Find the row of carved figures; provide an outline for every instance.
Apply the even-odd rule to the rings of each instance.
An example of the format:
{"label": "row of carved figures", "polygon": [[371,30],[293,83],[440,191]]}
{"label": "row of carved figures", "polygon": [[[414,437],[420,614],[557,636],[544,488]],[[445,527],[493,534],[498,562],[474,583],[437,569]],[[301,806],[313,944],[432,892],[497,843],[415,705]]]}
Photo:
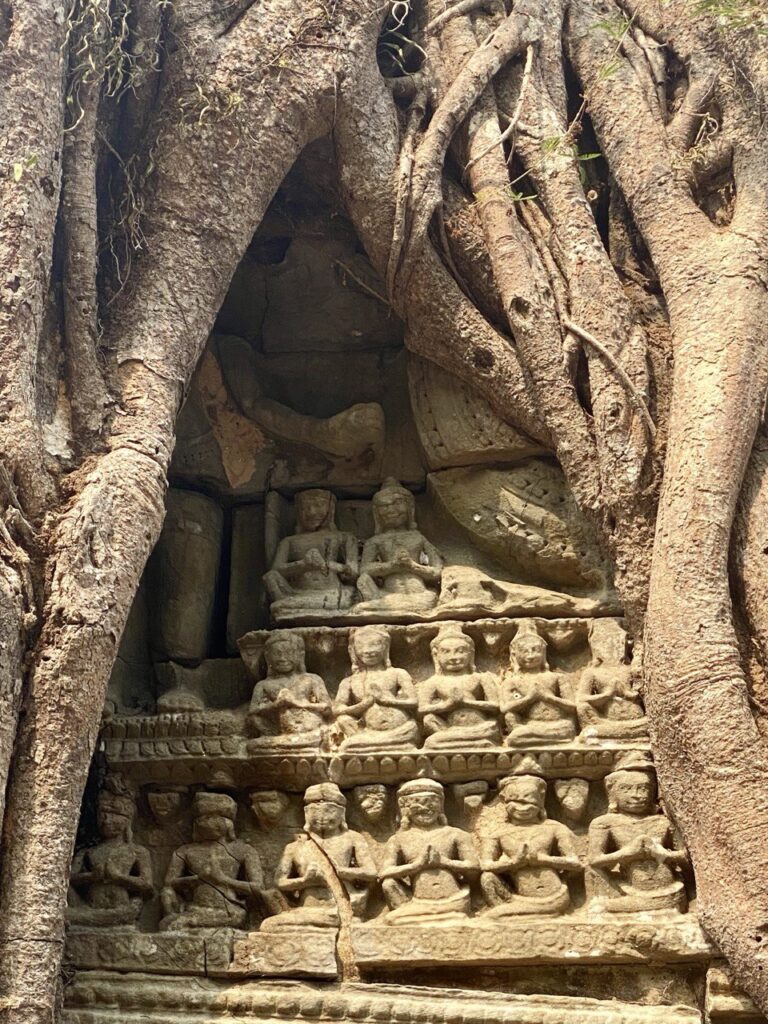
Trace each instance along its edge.
{"label": "row of carved figures", "polygon": [[310,617],[341,619],[348,615],[373,619],[382,614],[390,618],[406,615],[410,618],[434,617],[437,605],[451,607],[464,613],[529,614],[536,609],[554,614],[592,614],[602,604],[599,600],[576,597],[538,587],[492,579],[470,566],[447,567],[442,553],[418,530],[413,493],[389,477],[371,499],[375,534],[363,543],[353,534],[339,530],[335,522],[336,497],[328,490],[314,489],[296,494],[296,532],[280,540],[270,569],[263,577],[274,619],[280,620]]}
{"label": "row of carved figures", "polygon": [[509,647],[509,665],[500,675],[476,670],[474,640],[456,623],[443,625],[430,644],[435,674],[417,685],[406,670],[391,665],[389,631],[380,624],[350,629],[349,652],[353,672],[341,682],[333,701],[321,676],[306,671],[304,640],[293,631],[274,631],[267,639],[264,652],[268,675],[254,689],[249,714],[250,752],[319,750],[331,746],[354,753],[407,750],[422,745],[427,749],[469,750],[501,745],[520,746],[568,742],[576,738],[634,740],[647,738],[647,720],[625,656],[626,635],[615,619],[598,619],[591,624],[592,665],[584,670],[571,700],[559,674],[548,667],[546,640],[540,636],[532,620],[523,621]]}
{"label": "row of carved figures", "polygon": [[[579,857],[577,837],[566,824],[546,817],[547,781],[533,774],[513,774],[500,780],[498,790],[506,821],[481,826],[478,835],[447,823],[443,785],[430,778],[407,780],[397,789],[398,827],[376,855],[368,837],[346,825],[347,798],[334,782],[309,786],[303,795],[305,828],[287,842],[273,876],[269,878],[255,845],[235,836],[238,803],[227,793],[200,791],[193,798],[192,841],[174,849],[160,889],[161,930],[213,927],[243,928],[256,917],[265,931],[289,927],[336,927],[339,923],[337,894],[344,889],[355,918],[366,919],[392,925],[465,922],[473,912],[482,920],[565,913],[572,906],[572,882],[587,869],[603,884],[592,900],[592,909],[607,912],[684,911],[687,905],[684,878],[688,857],[668,820],[657,808],[654,768],[645,757],[632,752],[605,780],[608,810],[589,824],[586,860]],[[156,893],[150,851],[131,838],[136,803],[117,777],[99,793],[99,824],[104,841],[75,855],[71,880],[70,924],[88,927],[136,925],[143,901]],[[371,787],[371,817],[375,817],[376,794]]]}

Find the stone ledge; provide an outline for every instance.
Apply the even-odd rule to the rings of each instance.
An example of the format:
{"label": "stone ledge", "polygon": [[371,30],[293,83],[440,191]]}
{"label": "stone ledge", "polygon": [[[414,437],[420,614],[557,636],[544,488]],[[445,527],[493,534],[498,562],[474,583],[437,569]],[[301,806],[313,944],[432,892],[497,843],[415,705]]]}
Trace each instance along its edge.
{"label": "stone ledge", "polygon": [[438,1024],[702,1024],[701,1012],[690,1006],[649,1005],[584,997],[526,995],[376,984],[350,984],[319,987],[300,982],[223,982],[200,978],[193,987],[182,979],[170,977],[123,977],[113,973],[89,971],[79,974],[68,990],[63,1024],[143,1024],[150,1018],[153,1024],[176,1024],[192,1013],[197,1024],[220,1024],[222,1019],[273,1021],[354,1021],[363,1024],[394,1024],[405,1021]]}
{"label": "stone ledge", "polygon": [[352,941],[356,963],[361,967],[405,965],[416,966],[495,966],[519,964],[588,964],[653,963],[707,960],[716,954],[693,915],[683,915],[677,920],[650,914],[615,919],[606,916],[597,921],[540,918],[490,923],[475,920],[466,925],[402,926],[373,923],[353,926]]}
{"label": "stone ledge", "polygon": [[367,754],[341,753],[277,753],[272,755],[246,754],[246,737],[212,737],[201,736],[157,739],[110,739],[105,742],[105,755],[111,767],[127,772],[141,782],[207,782],[209,774],[225,765],[241,785],[275,785],[282,789],[300,791],[313,782],[331,780],[344,787],[376,782],[395,784],[417,776],[434,778],[445,783],[474,780],[493,781],[513,770],[523,758],[535,760],[542,777],[549,779],[579,777],[597,781],[614,769],[617,759],[633,750],[649,751],[648,745],[637,741],[624,743],[540,745],[523,748],[496,747],[470,752],[415,749],[397,753],[384,751]]}

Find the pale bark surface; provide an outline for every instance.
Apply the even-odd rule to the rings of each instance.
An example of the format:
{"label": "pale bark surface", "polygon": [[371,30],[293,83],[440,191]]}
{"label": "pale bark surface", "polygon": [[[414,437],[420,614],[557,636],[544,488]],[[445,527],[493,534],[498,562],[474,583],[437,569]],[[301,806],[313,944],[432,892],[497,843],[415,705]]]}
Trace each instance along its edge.
{"label": "pale bark surface", "polygon": [[[176,415],[236,267],[285,175],[309,141],[332,135],[343,202],[414,351],[473,383],[505,420],[551,448],[615,563],[616,581],[644,661],[647,700],[664,797],[692,852],[704,924],[730,961],[740,984],[768,1011],[768,981],[760,957],[768,912],[764,854],[768,837],[768,758],[757,721],[768,703],[760,677],[768,650],[764,406],[768,381],[768,136],[763,123],[768,65],[765,13],[751,0],[718,14],[684,0],[531,0],[483,5],[413,0],[411,4],[175,1],[139,0],[124,51],[114,52],[110,17],[81,24],[79,1],[65,10],[52,0],[0,1],[0,489],[3,513],[0,529],[0,1021],[39,1024],[55,1019],[67,878],[83,786],[97,737],[106,684],[141,572],[159,532]],[[377,41],[396,18],[413,39],[411,75],[384,76],[377,62]],[[733,621],[733,598],[754,642],[759,671],[747,676]],[[51,444],[53,413],[73,429],[67,444]],[[94,61],[85,79],[80,69],[84,41]]]}

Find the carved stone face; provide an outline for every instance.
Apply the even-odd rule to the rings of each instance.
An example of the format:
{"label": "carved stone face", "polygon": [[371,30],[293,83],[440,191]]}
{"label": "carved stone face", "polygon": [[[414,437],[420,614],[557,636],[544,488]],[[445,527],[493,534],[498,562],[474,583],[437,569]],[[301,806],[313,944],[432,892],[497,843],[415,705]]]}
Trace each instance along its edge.
{"label": "carved stone face", "polygon": [[289,804],[289,800],[286,794],[276,790],[258,790],[250,793],[250,802],[251,808],[260,825],[264,828],[273,828],[284,816]]}
{"label": "carved stone face", "polygon": [[545,791],[533,782],[521,782],[509,785],[504,788],[502,795],[508,818],[512,822],[519,824],[531,824],[542,820],[545,816],[544,805]]}
{"label": "carved stone face", "polygon": [[546,645],[542,639],[534,637],[524,637],[515,642],[512,648],[515,660],[521,669],[528,671],[535,671],[544,669],[546,662]]}
{"label": "carved stone face", "polygon": [[562,809],[564,816],[575,823],[581,821],[585,813],[589,796],[589,782],[585,779],[574,779],[556,780],[554,784],[555,793]]}
{"label": "carved stone face", "polygon": [[655,798],[655,782],[647,773],[639,771],[619,771],[609,782],[609,798],[615,806],[617,812],[637,816],[651,814],[654,808]]}
{"label": "carved stone face", "polygon": [[388,650],[388,639],[378,631],[362,629],[354,635],[354,650],[359,663],[366,668],[384,667]]}
{"label": "carved stone face", "polygon": [[355,793],[358,805],[362,815],[368,822],[377,823],[381,821],[385,814],[387,806],[387,794],[386,789],[383,785],[357,786]]}
{"label": "carved stone face", "polygon": [[437,661],[441,670],[448,674],[458,674],[471,670],[473,653],[471,644],[465,639],[449,637],[440,641],[435,648]]}
{"label": "carved stone face", "polygon": [[129,825],[128,819],[122,815],[116,813],[112,810],[106,807],[100,807],[98,811],[98,825],[100,833],[104,839],[111,839],[125,836]]}
{"label": "carved stone face", "polygon": [[396,491],[392,493],[377,494],[375,501],[377,516],[383,530],[390,530],[407,529],[410,521],[410,504],[407,496]]}
{"label": "carved stone face", "polygon": [[169,821],[176,819],[181,813],[184,798],[182,793],[177,791],[164,791],[153,791],[147,794],[147,800],[151,814],[158,825],[162,825]]}
{"label": "carved stone face", "polygon": [[299,527],[302,532],[313,532],[328,524],[332,500],[330,492],[319,490],[314,490],[298,494],[296,501],[297,518]]}
{"label": "carved stone face", "polygon": [[325,836],[335,835],[343,831],[345,820],[345,808],[336,802],[330,801],[316,801],[306,805],[305,810],[306,825],[309,831]]}
{"label": "carved stone face", "polygon": [[408,817],[411,824],[422,828],[429,827],[438,823],[439,818],[443,811],[443,801],[437,793],[421,792],[402,797],[400,801],[401,814]]}
{"label": "carved stone face", "polygon": [[265,650],[265,657],[270,675],[287,675],[298,670],[300,664],[296,646],[286,639],[271,643]]}
{"label": "carved stone face", "polygon": [[195,841],[202,842],[206,842],[225,839],[229,837],[231,826],[230,819],[221,815],[204,815],[196,818],[194,822],[193,831]]}

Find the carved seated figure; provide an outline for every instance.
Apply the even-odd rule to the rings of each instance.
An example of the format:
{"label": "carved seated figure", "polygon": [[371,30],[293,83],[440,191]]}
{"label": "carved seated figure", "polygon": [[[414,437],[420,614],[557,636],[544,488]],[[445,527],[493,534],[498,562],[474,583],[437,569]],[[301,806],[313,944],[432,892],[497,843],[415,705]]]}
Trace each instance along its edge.
{"label": "carved seated figure", "polygon": [[[286,847],[276,873],[276,885],[292,905],[288,909],[262,923],[262,931],[301,927],[339,927],[338,897],[350,904],[353,916],[361,917],[365,912],[370,891],[376,879],[376,868],[365,838],[360,834],[347,828],[345,817],[346,799],[335,783],[321,783],[307,788],[304,798],[305,810],[305,833]],[[339,890],[343,885],[344,895]]]}
{"label": "carved seated figure", "polygon": [[390,639],[388,630],[382,626],[365,626],[350,631],[349,650],[353,673],[341,682],[334,707],[337,723],[345,737],[340,746],[340,750],[362,752],[409,749],[419,744],[419,730],[416,718],[417,700],[415,686],[406,670],[392,667],[389,655]]}
{"label": "carved seated figure", "polygon": [[259,857],[253,848],[235,837],[234,825],[237,809],[235,801],[224,793],[198,792],[193,799],[193,842],[175,849],[165,876],[161,899],[164,916],[159,924],[162,931],[207,927],[244,928],[250,904],[257,903],[265,914],[275,913],[280,909],[265,886]]}
{"label": "carved seated figure", "polygon": [[508,822],[492,832],[481,843],[481,887],[490,908],[484,916],[494,918],[525,914],[558,914],[567,910],[571,903],[570,890],[561,875],[584,871],[576,852],[573,833],[565,825],[548,819],[545,808],[546,782],[538,776],[520,775],[504,778],[499,785],[499,795],[505,806]]}
{"label": "carved seated figure", "polygon": [[424,744],[425,748],[473,748],[497,745],[500,741],[498,722],[499,707],[496,681],[490,673],[476,671],[474,661],[475,643],[457,624],[442,626],[430,645],[435,671],[433,675],[419,686],[419,709],[427,737]]}
{"label": "carved seated figure", "polygon": [[135,927],[143,902],[153,893],[152,867],[149,851],[145,847],[133,842],[131,828],[135,813],[135,802],[121,779],[113,776],[107,778],[98,798],[98,826],[104,841],[75,855],[70,883],[70,904],[66,915],[71,925],[87,927]]}
{"label": "carved seated figure", "polygon": [[264,575],[264,582],[271,601],[271,613],[276,618],[295,617],[302,614],[345,609],[351,605],[358,568],[358,541],[350,534],[339,531],[335,524],[335,497],[330,491],[315,489],[298,493],[296,497],[297,533],[282,540],[278,547],[271,570]]}
{"label": "carved seated figure", "polygon": [[264,654],[267,666],[267,677],[255,685],[248,715],[249,730],[257,737],[249,741],[248,750],[253,753],[316,751],[324,744],[327,724],[331,716],[331,700],[322,677],[306,671],[304,642],[300,635],[289,631],[280,630],[270,633],[264,647]]}
{"label": "carved seated figure", "polygon": [[688,905],[681,871],[688,865],[688,855],[668,819],[657,811],[655,773],[649,760],[633,751],[605,780],[609,806],[608,813],[595,819],[589,827],[588,854],[590,865],[602,884],[592,904],[595,910],[615,912],[641,912],[659,910],[684,911]]}
{"label": "carved seated figure", "polygon": [[550,670],[546,658],[547,643],[539,634],[533,622],[523,622],[510,646],[510,667],[502,675],[500,687],[500,705],[507,733],[505,743],[510,746],[525,746],[531,744],[569,741],[575,737],[575,704],[563,698],[561,691],[561,677]]}
{"label": "carved seated figure", "polygon": [[392,479],[387,479],[372,500],[375,534],[364,545],[360,575],[356,583],[363,602],[355,606],[354,612],[382,611],[407,612],[424,612],[434,608],[437,603],[439,586],[443,567],[443,557],[418,529],[415,516],[415,502],[412,493]]}
{"label": "carved seated figure", "polygon": [[633,684],[633,672],[627,658],[627,639],[625,630],[614,618],[595,619],[590,625],[589,634],[593,662],[582,674],[576,695],[576,705],[582,730],[581,739],[600,738],[630,740],[648,738],[648,725],[640,696]]}
{"label": "carved seated figure", "polygon": [[470,909],[470,881],[478,875],[479,866],[471,835],[466,831],[448,825],[444,812],[444,791],[440,783],[431,779],[414,779],[402,784],[397,794],[400,817],[399,831],[386,843],[380,874],[384,896],[390,909],[384,920],[388,924],[396,925],[465,923]]}

